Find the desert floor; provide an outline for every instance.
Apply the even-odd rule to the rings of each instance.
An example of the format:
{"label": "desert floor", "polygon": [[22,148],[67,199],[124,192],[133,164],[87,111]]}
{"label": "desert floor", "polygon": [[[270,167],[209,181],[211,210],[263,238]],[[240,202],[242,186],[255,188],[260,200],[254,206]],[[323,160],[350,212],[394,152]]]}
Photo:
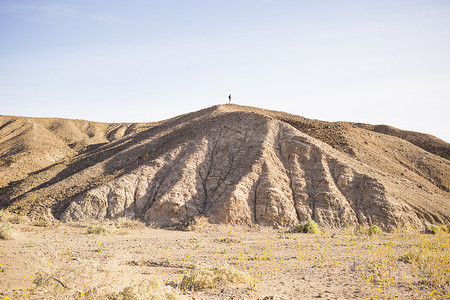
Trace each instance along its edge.
{"label": "desert floor", "polygon": [[284,229],[276,229],[264,227],[252,228],[212,225],[197,225],[189,231],[154,229],[135,222],[122,221],[118,223],[93,225],[79,223],[69,224],[30,223],[14,224],[10,222],[0,222],[1,229],[11,234],[11,239],[0,239],[0,299],[152,299],[232,299],[312,299],[316,298],[333,299],[437,299],[450,297],[450,254],[450,233],[424,234],[411,231],[368,235],[366,229],[330,229],[318,234],[289,233]]}

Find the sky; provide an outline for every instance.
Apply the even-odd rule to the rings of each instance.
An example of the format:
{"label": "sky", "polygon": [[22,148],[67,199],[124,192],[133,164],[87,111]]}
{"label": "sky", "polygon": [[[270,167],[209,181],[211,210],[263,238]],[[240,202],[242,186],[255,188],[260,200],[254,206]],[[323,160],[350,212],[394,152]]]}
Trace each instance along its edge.
{"label": "sky", "polygon": [[32,0],[0,0],[0,114],[34,117],[61,117],[106,122],[143,122],[158,121],[218,104],[226,104],[231,93],[233,103],[283,111],[309,118],[331,121],[346,121],[390,125],[402,129],[430,133],[450,143],[450,0],[201,0]]}

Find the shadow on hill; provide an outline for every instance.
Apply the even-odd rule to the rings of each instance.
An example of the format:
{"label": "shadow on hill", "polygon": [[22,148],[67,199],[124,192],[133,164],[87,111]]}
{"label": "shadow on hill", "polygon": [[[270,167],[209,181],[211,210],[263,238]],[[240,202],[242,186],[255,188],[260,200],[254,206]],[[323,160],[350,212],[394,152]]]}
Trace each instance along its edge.
{"label": "shadow on hill", "polygon": [[[105,162],[104,169],[105,176],[111,175],[115,178],[132,172],[139,167],[164,156],[176,149],[180,149],[179,153],[164,166],[156,172],[152,180],[154,188],[151,192],[148,209],[154,201],[171,191],[174,186],[178,183],[177,176],[181,176],[183,168],[187,168],[186,162],[190,159],[203,143],[213,144],[220,132],[229,130],[233,132],[232,128],[237,124],[244,122],[248,123],[250,113],[242,112],[223,113],[217,116],[205,116],[192,122],[192,118],[180,128],[166,133],[154,140],[152,139],[155,135],[147,135],[137,141],[133,141],[132,146],[116,154],[114,158]],[[233,156],[239,155],[239,163],[232,163],[228,170],[220,180],[226,180],[232,171],[233,179],[239,181],[248,173],[252,164],[261,157],[256,155],[250,156],[241,150],[245,144],[229,146],[226,155],[230,156],[230,162],[237,161]],[[88,188],[84,188],[73,197],[54,204],[53,209],[55,217],[59,218],[74,198],[96,186],[89,186]],[[197,168],[205,167],[206,159],[196,162]],[[198,204],[204,208],[208,199],[205,198]],[[239,148],[237,153],[230,152],[232,147]],[[257,126],[262,126],[266,120],[261,118],[264,122],[259,121]],[[192,197],[197,199],[201,198],[200,194]],[[187,213],[187,217],[192,217],[193,213]],[[260,129],[267,133],[267,127]],[[98,182],[97,186],[106,183]],[[143,216],[138,211],[134,213]],[[206,195],[205,191],[198,192]],[[170,176],[171,180],[165,180]],[[199,207],[198,212],[203,209]],[[79,186],[87,185],[84,183]]]}
{"label": "shadow on hill", "polygon": [[62,162],[67,165],[63,170],[54,175],[54,167],[62,163],[57,163],[45,168],[45,171],[39,170],[33,173],[43,178],[48,177],[52,178],[30,189],[26,190],[26,187],[21,187],[21,185],[25,186],[29,184],[33,184],[29,177],[13,183],[6,188],[9,190],[16,190],[17,196],[12,197],[8,194],[2,195],[2,206],[7,207],[14,203],[19,202],[25,195],[56,184],[61,181],[79,172],[111,158],[118,153],[141,142],[146,139],[150,139],[165,131],[170,131],[172,127],[180,126],[189,121],[200,117],[216,110],[216,106],[172,118],[161,124],[133,135],[127,136],[125,138],[108,143],[102,146],[101,145],[90,152],[88,151],[73,158],[66,162]]}

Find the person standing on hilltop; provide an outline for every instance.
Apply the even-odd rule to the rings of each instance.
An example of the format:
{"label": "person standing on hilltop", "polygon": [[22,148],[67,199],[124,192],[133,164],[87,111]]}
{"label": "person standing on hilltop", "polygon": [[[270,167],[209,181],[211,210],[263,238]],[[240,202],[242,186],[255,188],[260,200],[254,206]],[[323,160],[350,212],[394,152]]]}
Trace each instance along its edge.
{"label": "person standing on hilltop", "polygon": [[230,93],[228,98],[229,100],[229,104],[231,104],[231,94]]}

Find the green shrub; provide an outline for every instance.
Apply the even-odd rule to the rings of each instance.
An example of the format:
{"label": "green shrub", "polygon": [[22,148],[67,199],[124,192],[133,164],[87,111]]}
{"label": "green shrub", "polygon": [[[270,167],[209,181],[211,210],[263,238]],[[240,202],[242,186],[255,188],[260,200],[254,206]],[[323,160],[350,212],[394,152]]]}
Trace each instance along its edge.
{"label": "green shrub", "polygon": [[367,235],[371,236],[373,235],[377,235],[382,233],[382,229],[376,225],[371,225],[367,230]]}
{"label": "green shrub", "polygon": [[398,260],[407,263],[412,263],[419,262],[423,261],[423,255],[413,251],[412,251],[400,256],[399,256]]}
{"label": "green shrub", "polygon": [[430,229],[431,233],[436,234],[440,232],[448,232],[448,228],[450,227],[444,225],[442,226],[436,225],[432,225]]}
{"label": "green shrub", "polygon": [[357,225],[354,229],[354,230],[353,234],[357,236],[370,236],[377,235],[382,233],[382,229],[378,226],[377,225],[363,226]]}
{"label": "green shrub", "polygon": [[293,232],[298,233],[310,233],[314,234],[316,233],[320,233],[320,230],[318,225],[315,221],[311,220],[309,221],[308,221],[304,224],[300,224],[296,226],[293,230]]}

